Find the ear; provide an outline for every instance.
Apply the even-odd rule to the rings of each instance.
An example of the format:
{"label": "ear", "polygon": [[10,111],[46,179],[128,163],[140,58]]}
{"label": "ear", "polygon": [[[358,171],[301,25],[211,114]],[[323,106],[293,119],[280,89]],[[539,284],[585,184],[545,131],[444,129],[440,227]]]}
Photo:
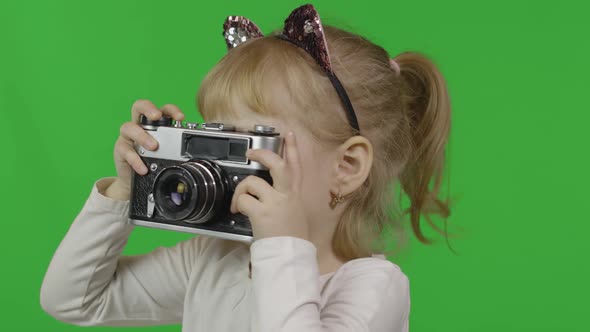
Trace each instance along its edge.
{"label": "ear", "polygon": [[334,180],[331,189],[333,195],[339,194],[346,196],[352,193],[360,187],[366,180],[370,172],[373,161],[373,149],[372,145],[368,139],[362,136],[355,136],[350,138],[338,147],[334,168]]}

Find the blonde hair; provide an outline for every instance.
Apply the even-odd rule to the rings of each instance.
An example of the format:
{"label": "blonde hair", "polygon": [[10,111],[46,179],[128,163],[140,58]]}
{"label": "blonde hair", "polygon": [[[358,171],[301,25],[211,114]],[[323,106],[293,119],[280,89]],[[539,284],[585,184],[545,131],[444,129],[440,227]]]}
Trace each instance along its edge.
{"label": "blonde hair", "polygon": [[[392,187],[397,184],[410,199],[410,207],[404,212],[409,214],[413,233],[422,243],[430,243],[421,229],[420,218],[423,214],[431,226],[440,231],[430,218],[429,214],[439,214],[445,218],[450,215],[449,204],[438,197],[445,160],[445,147],[450,129],[450,101],[443,76],[432,61],[420,53],[406,52],[394,57],[401,69],[400,76],[391,68],[389,55],[385,50],[362,37],[330,26],[324,28],[333,67],[350,97],[360,124],[361,134],[371,142],[375,151],[372,169],[365,183],[347,198],[347,205],[334,235],[333,247],[337,255],[345,259],[367,257],[377,250],[383,250],[382,244],[376,244],[383,230],[392,226],[399,234],[403,215],[397,214]],[[198,93],[199,108],[205,119],[238,116],[237,109],[238,104],[263,115],[292,119],[304,125],[321,144],[328,147],[342,144],[355,133],[347,121],[339,99],[329,79],[307,52],[289,43],[270,36],[249,41],[230,51],[205,78]],[[275,97],[275,89],[281,89],[290,100],[286,103]]]}

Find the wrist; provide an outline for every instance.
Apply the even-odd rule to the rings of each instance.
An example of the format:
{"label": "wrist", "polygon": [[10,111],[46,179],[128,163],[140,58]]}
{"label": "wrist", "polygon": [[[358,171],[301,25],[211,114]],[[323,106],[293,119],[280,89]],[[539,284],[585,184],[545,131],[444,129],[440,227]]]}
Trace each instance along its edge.
{"label": "wrist", "polygon": [[110,184],[104,191],[104,196],[105,196],[111,199],[123,201],[128,201],[130,198],[130,188],[128,184],[126,184],[118,178]]}
{"label": "wrist", "polygon": [[289,237],[296,238],[301,240],[310,241],[309,233],[306,227],[293,227],[285,229],[283,228],[260,229],[263,227],[257,227],[253,225],[253,235],[254,241],[259,240],[271,238],[284,237]]}

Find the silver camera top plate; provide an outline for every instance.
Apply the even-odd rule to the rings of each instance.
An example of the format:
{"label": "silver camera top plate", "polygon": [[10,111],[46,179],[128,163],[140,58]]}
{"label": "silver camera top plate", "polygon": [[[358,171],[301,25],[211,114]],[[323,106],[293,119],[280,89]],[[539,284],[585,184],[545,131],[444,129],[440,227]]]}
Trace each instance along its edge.
{"label": "silver camera top plate", "polygon": [[[158,149],[154,151],[147,150],[137,143],[135,148],[141,157],[157,158],[162,159],[182,161],[189,161],[193,157],[183,152],[183,142],[186,137],[194,136],[232,139],[232,140],[247,141],[248,149],[267,149],[281,155],[283,146],[281,137],[267,126],[255,126],[256,131],[250,132],[236,131],[233,126],[220,123],[202,124],[200,129],[198,126],[188,126],[188,122],[186,127],[182,127],[177,125],[171,126],[158,126],[142,125],[146,132],[156,139],[159,144]],[[258,162],[252,161],[244,157],[244,161],[216,160],[211,160],[222,166],[260,170],[267,170],[267,168]],[[265,127],[264,133],[260,132],[260,127]]]}

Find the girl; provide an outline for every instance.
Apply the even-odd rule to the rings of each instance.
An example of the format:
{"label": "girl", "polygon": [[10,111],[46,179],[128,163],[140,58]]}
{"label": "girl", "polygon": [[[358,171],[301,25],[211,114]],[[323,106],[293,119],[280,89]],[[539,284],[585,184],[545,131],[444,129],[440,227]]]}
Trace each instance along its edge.
{"label": "girl", "polygon": [[[41,289],[41,306],[59,320],[79,325],[155,325],[183,323],[183,331],[407,331],[410,305],[408,280],[398,267],[384,258],[378,239],[383,230],[397,224],[389,210],[392,204],[391,185],[398,182],[411,200],[410,219],[416,237],[426,243],[418,222],[421,214],[434,211],[448,216],[448,207],[437,198],[450,124],[450,106],[444,79],[431,61],[418,53],[404,53],[391,60],[384,49],[359,36],[331,27],[323,27],[312,5],[297,8],[286,21],[281,35],[265,37],[252,22],[242,17],[229,17],[224,27],[229,52],[204,80],[198,95],[199,108],[207,121],[229,123],[249,129],[256,123],[272,124],[285,137],[285,148],[282,157],[267,150],[248,150],[247,157],[269,167],[274,185],[252,175],[238,185],[230,209],[249,216],[255,240],[251,246],[201,235],[169,248],[161,247],[143,256],[121,256],[122,251],[133,226],[127,223],[131,173],[147,174],[147,168],[133,148],[134,142],[154,151],[159,144],[138,125],[140,114],[154,120],[166,115],[181,121],[185,115],[173,104],[158,108],[144,99],[133,104],[131,122],[123,124],[114,154],[118,177],[99,180],[52,259]],[[428,189],[432,178],[436,184],[433,190]]]}

